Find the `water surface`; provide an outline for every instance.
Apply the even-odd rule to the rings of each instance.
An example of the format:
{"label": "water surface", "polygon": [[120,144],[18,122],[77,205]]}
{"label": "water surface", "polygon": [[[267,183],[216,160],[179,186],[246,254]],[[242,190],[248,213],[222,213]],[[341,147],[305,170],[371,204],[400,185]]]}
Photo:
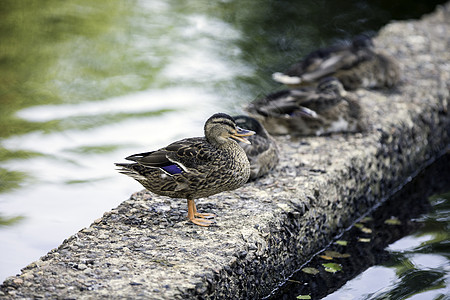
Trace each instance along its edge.
{"label": "water surface", "polygon": [[363,217],[321,252],[313,257],[272,294],[270,299],[294,299],[300,296],[308,296],[312,299],[324,299],[328,300],[341,299],[379,300],[386,299],[446,299],[450,293],[450,253],[449,249],[450,233],[450,151],[416,177],[398,192],[369,214]]}

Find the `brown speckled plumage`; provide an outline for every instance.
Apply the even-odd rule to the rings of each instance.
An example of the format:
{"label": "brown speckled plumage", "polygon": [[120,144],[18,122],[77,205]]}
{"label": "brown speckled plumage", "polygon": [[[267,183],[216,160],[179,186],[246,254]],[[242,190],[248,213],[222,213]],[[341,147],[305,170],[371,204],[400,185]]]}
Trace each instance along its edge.
{"label": "brown speckled plumage", "polygon": [[356,37],[352,42],[346,45],[340,45],[319,49],[309,54],[301,61],[293,65],[286,71],[282,73],[277,72],[273,74],[273,79],[284,84],[291,86],[309,85],[316,82],[320,79],[329,76],[337,77],[342,83],[346,89],[351,90],[359,88],[367,88],[392,87],[398,82],[400,75],[400,69],[396,60],[382,50],[375,48],[372,41],[368,36],[362,35]]}
{"label": "brown speckled plumage", "polygon": [[358,100],[354,94],[345,91],[341,83],[334,77],[320,79],[317,88],[308,87],[296,89],[285,90],[269,95],[265,98],[254,101],[246,108],[250,115],[258,119],[271,134],[280,135],[287,134],[303,136],[304,135],[319,135],[328,134],[334,132],[356,132],[364,129],[361,113],[361,107]]}
{"label": "brown speckled plumage", "polygon": [[269,134],[259,121],[249,116],[240,115],[238,116],[232,116],[239,127],[245,128],[254,131],[256,134],[247,138],[252,144],[245,144],[241,142],[240,144],[246,153],[250,163],[250,167],[251,171],[249,180],[254,180],[266,174],[276,167],[279,161],[279,151],[276,142]]}
{"label": "brown speckled plumage", "polygon": [[[240,137],[253,134],[253,132],[238,128],[231,117],[225,114],[220,113],[212,116],[205,122],[205,137],[187,138],[173,143],[161,149],[151,152],[132,155],[126,158],[135,162],[127,164],[120,163],[115,165],[120,167],[119,171],[137,180],[147,189],[157,194],[171,197],[188,199],[188,202],[201,197],[206,197],[221,192],[235,189],[246,183],[250,175],[250,165],[244,150],[232,138],[244,140]],[[190,220],[199,225],[208,226],[211,221],[193,218],[189,215]],[[193,213],[201,218],[205,215],[197,213],[194,204]]]}

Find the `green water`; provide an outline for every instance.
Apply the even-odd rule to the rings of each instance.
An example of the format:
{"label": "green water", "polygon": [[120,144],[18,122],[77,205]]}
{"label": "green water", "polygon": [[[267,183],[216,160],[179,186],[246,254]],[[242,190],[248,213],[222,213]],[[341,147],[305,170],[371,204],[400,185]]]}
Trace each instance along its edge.
{"label": "green water", "polygon": [[0,239],[0,280],[17,273],[20,269],[58,245],[66,238],[102,215],[141,188],[139,184],[115,172],[113,164],[129,154],[155,149],[181,137],[201,135],[204,120],[214,112],[242,113],[242,106],[255,98],[279,88],[271,79],[270,73],[281,70],[311,50],[362,32],[373,32],[391,20],[417,17],[434,9],[436,2],[349,1],[341,5],[334,1],[208,1],[204,0],[182,1],[111,1],[1,0],[0,11]]}

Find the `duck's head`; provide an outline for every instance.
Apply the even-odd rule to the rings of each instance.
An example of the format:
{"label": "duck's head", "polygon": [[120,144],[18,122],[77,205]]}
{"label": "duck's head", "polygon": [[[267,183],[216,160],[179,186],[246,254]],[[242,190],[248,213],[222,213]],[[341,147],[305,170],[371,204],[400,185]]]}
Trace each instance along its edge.
{"label": "duck's head", "polygon": [[323,93],[332,93],[337,95],[341,97],[343,97],[347,94],[342,84],[337,78],[333,77],[327,77],[320,80],[317,86],[317,91]]}
{"label": "duck's head", "polygon": [[211,144],[222,145],[229,142],[230,138],[249,144],[251,143],[244,137],[254,135],[255,132],[238,127],[232,117],[226,114],[222,113],[216,113],[209,118],[206,122],[204,127],[205,137]]}
{"label": "duck's head", "polygon": [[237,116],[233,116],[233,118],[238,127],[245,128],[249,130],[251,130],[255,132],[255,134],[266,138],[268,137],[268,133],[259,121],[252,117],[244,115],[239,115]]}

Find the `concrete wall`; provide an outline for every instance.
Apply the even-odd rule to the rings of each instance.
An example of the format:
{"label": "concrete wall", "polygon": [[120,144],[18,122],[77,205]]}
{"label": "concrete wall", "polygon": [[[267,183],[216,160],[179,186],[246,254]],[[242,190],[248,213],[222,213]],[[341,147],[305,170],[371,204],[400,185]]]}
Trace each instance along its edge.
{"label": "concrete wall", "polygon": [[198,210],[216,213],[217,226],[208,228],[194,226],[186,222],[186,201],[156,196],[144,191],[133,194],[131,198],[67,240],[59,247],[23,269],[22,274],[7,279],[0,288],[0,297],[7,299],[18,298],[49,298],[80,299],[101,297],[143,299],[177,299],[194,298],[239,299],[260,298],[267,294],[318,250],[330,242],[333,237],[399,188],[419,170],[439,155],[450,143],[449,87],[450,83],[450,4],[419,21],[395,22],[382,29],[375,40],[376,45],[384,48],[398,59],[402,67],[403,79],[394,91],[358,91],[367,117],[369,129],[367,133],[292,140],[286,137],[277,137],[281,150],[281,163],[274,172],[258,181],[250,183],[235,191],[223,193],[197,201]]}

